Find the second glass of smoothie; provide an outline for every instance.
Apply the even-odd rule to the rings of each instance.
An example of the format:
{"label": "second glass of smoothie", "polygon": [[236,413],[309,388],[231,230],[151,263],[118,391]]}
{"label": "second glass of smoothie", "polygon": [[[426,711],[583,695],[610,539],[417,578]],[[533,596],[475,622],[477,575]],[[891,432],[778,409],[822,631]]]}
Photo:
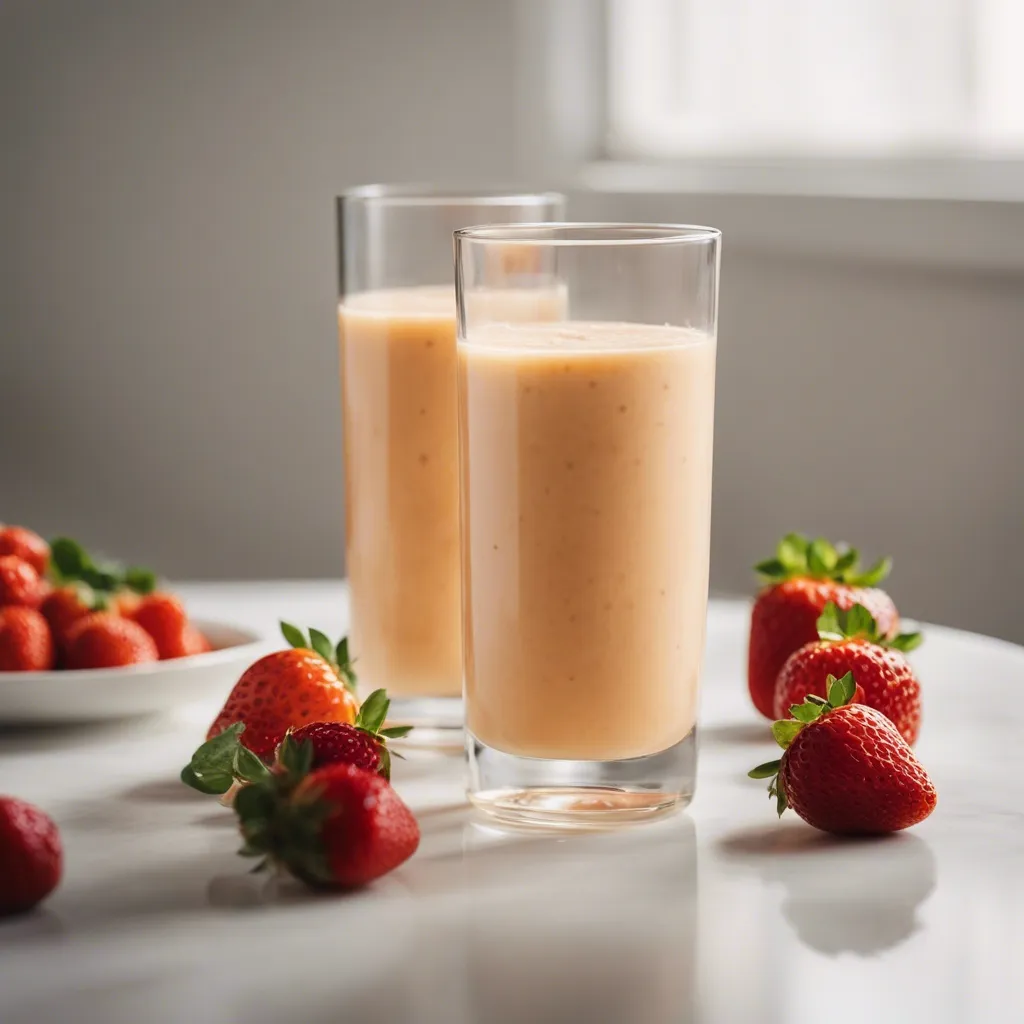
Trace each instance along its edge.
{"label": "second glass of smoothie", "polygon": [[[351,647],[361,692],[385,687],[393,699],[391,720],[421,727],[411,735],[432,738],[430,728],[462,728],[462,661],[455,311],[452,240],[454,230],[478,222],[542,221],[563,216],[563,198],[556,194],[460,194],[419,187],[369,186],[350,191],[338,199],[340,259],[339,325],[345,470],[346,553],[351,605]],[[559,291],[511,287],[481,298],[503,322],[561,319]],[[494,251],[510,276],[530,269],[514,266],[519,253]]]}
{"label": "second glass of smoothie", "polygon": [[[456,233],[466,707],[471,799],[484,811],[510,822],[591,828],[647,819],[690,802],[695,780],[697,713],[708,587],[719,238],[715,229],[682,226],[538,224],[471,228]],[[511,322],[480,298],[522,283],[504,265],[532,266],[532,287],[560,292],[565,307],[562,321]]]}

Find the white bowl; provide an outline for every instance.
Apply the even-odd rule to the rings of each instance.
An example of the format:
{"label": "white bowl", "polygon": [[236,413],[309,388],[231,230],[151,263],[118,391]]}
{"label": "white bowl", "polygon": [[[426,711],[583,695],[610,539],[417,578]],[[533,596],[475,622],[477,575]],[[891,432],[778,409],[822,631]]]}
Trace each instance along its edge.
{"label": "white bowl", "polygon": [[244,670],[264,652],[263,638],[252,631],[219,622],[193,620],[214,648],[211,652],[182,658],[110,669],[71,670],[38,672],[0,672],[0,724],[68,723],[120,718],[166,711],[188,704],[224,697]]}

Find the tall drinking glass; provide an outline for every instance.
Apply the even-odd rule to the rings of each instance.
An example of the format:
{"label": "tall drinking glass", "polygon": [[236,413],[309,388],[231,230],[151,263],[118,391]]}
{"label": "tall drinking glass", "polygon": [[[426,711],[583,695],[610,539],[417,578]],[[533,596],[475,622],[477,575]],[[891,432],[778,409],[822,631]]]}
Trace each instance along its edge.
{"label": "tall drinking glass", "polygon": [[[456,233],[465,676],[469,796],[478,807],[505,821],[590,828],[647,819],[688,803],[695,787],[697,714],[707,605],[720,231],[711,228],[669,225],[537,224],[467,228]],[[485,297],[525,286],[562,294],[565,316],[560,322],[508,322]]]}
{"label": "tall drinking glass", "polygon": [[[563,216],[563,198],[556,194],[457,194],[419,187],[367,186],[339,197],[340,292],[339,319],[344,437],[347,565],[351,591],[351,648],[362,691],[385,687],[393,699],[391,720],[441,728],[462,728],[462,659],[459,549],[457,388],[452,236],[456,229],[474,223],[548,220]],[[495,314],[506,320],[541,320],[561,314],[555,297],[510,287],[493,296]]]}

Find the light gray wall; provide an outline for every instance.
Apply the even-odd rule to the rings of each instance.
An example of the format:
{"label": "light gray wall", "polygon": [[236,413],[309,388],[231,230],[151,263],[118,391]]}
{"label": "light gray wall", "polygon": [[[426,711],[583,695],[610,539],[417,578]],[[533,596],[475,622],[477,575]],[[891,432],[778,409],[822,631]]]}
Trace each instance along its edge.
{"label": "light gray wall", "polygon": [[4,131],[0,179],[0,518],[73,533],[104,549],[151,562],[178,577],[337,575],[342,570],[341,465],[336,351],[334,197],[341,188],[372,180],[501,178],[514,162],[513,6],[465,0],[377,0],[362,2],[251,0],[0,0],[0,122]]}
{"label": "light gray wall", "polygon": [[1024,378],[1024,287],[1020,277],[862,265],[837,261],[743,255],[726,258],[719,367],[713,554],[717,584],[730,590],[747,584],[746,566],[769,551],[787,525],[864,545],[873,556],[891,552],[896,560],[890,590],[902,610],[914,616],[1024,641],[1024,623],[1015,594],[1024,570],[1024,419],[1020,385]]}
{"label": "light gray wall", "polygon": [[[518,80],[514,5],[466,0],[343,2],[0,0],[0,109],[6,129],[0,179],[0,517],[72,534],[180,577],[332,575],[341,571],[341,482],[334,329],[334,243],[331,198],[341,187],[369,180],[506,180],[534,164],[536,139],[516,102],[532,91]],[[781,253],[731,240],[727,231],[723,276],[712,585],[736,592],[750,585],[749,567],[789,527],[832,534],[896,556],[893,595],[913,615],[1024,640],[1024,622],[1013,600],[1024,566],[1024,425],[1018,396],[1024,375],[1024,289],[1018,275]],[[631,216],[627,200],[576,199],[578,215]],[[700,210],[666,201],[657,217],[700,219]]]}

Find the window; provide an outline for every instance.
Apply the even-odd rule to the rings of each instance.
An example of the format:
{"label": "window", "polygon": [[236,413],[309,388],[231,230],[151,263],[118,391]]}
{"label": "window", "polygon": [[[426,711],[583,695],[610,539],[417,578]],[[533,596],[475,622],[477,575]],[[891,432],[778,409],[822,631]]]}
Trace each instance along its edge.
{"label": "window", "polygon": [[615,158],[702,157],[1024,157],[1024,62],[1019,54],[1024,35],[1024,0],[609,0],[608,155]]}

